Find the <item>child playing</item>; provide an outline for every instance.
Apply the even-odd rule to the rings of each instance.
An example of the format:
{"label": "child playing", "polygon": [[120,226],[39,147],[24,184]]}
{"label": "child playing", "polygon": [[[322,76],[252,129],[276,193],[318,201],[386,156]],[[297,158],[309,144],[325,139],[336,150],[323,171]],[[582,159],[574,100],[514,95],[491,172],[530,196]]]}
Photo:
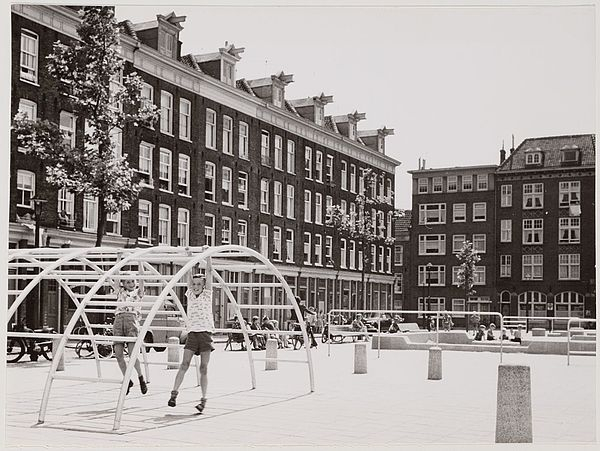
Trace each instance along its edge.
{"label": "child playing", "polygon": [[494,323],[490,323],[487,333],[486,339],[490,341],[495,340],[495,338],[494,331],[496,327]]}
{"label": "child playing", "polygon": [[[113,336],[137,337],[139,329],[139,319],[141,315],[141,307],[132,305],[117,305],[115,312],[115,316],[113,326]],[[141,278],[137,288],[133,272],[129,272],[125,275],[131,275],[131,278],[121,279],[121,287],[117,294],[117,303],[125,303],[140,302],[144,295],[144,286]],[[124,342],[114,342],[115,355],[121,372],[125,374],[127,367],[124,356]],[[134,366],[139,378],[140,388],[143,395],[147,392],[147,386],[141,371],[141,367],[138,359],[136,359]],[[129,355],[132,356],[134,342],[127,342]],[[134,383],[130,379],[126,394],[128,394]]]}
{"label": "child playing", "polygon": [[205,407],[208,381],[207,370],[211,353],[214,349],[211,336],[214,331],[214,323],[212,306],[213,296],[211,278],[202,273],[192,275],[190,286],[186,293],[187,301],[187,327],[188,333],[182,361],[176,376],[170,398],[167,406],[175,407],[179,388],[188,369],[193,355],[200,355],[201,360],[200,369],[200,381],[202,396],[199,404],[195,406],[201,414]]}
{"label": "child playing", "polygon": [[474,338],[474,340],[478,341],[482,341],[484,338],[486,334],[486,328],[483,324],[479,326],[479,329],[476,334]]}

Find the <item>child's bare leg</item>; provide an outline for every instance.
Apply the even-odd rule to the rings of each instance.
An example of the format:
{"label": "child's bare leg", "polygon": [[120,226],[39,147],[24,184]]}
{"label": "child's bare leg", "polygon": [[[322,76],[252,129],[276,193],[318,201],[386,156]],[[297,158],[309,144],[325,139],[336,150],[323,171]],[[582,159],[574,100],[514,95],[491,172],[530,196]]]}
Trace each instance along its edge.
{"label": "child's bare leg", "polygon": [[[142,376],[141,366],[139,361],[136,357],[134,365],[135,369],[138,374],[138,376]],[[131,359],[133,355],[133,350],[135,343],[133,342],[128,342],[127,345],[130,358]]]}
{"label": "child's bare leg", "polygon": [[211,354],[211,351],[200,352],[201,361],[200,366],[200,381],[202,396],[202,398],[206,398],[208,382],[208,373],[207,369]]}
{"label": "child's bare leg", "polygon": [[194,354],[194,352],[188,349],[184,349],[183,359],[180,365],[174,382],[173,389],[174,392],[177,392],[179,388],[190,365],[191,360]]}
{"label": "child's bare leg", "polygon": [[127,365],[126,364],[124,356],[124,344],[120,342],[121,343],[115,343],[114,346],[115,356],[117,360],[120,369],[123,375],[125,374]]}

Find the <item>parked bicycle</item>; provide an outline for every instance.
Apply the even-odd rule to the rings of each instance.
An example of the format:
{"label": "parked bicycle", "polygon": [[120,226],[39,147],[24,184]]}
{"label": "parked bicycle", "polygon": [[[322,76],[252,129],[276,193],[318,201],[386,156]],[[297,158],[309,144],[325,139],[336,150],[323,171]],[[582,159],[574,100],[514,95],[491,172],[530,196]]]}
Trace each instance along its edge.
{"label": "parked bicycle", "polygon": [[[79,358],[90,358],[94,357],[94,351],[92,341],[89,339],[83,339],[78,341],[75,347],[75,352]],[[113,342],[103,341],[96,343],[99,357],[104,359],[111,358],[114,354]],[[113,336],[112,327],[105,327],[101,335],[106,336]],[[107,318],[104,325],[108,325],[112,324],[112,318]],[[83,333],[87,333],[86,329]]]}
{"label": "parked bicycle", "polygon": [[[36,362],[41,354],[46,359],[52,361],[52,340],[43,338],[7,337],[7,346],[6,359],[7,363],[14,363],[19,362],[26,353],[30,355],[30,360]],[[56,330],[51,327],[45,327],[33,330],[27,327],[22,320],[19,324],[11,324],[9,331],[34,333],[48,333],[57,334]]]}

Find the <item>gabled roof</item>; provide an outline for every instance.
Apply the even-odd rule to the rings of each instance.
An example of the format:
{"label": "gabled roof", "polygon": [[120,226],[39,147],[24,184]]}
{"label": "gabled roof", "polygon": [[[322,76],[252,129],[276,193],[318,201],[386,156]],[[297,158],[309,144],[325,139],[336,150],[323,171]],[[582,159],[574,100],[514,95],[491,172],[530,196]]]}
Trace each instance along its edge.
{"label": "gabled roof", "polygon": [[542,168],[556,168],[561,167],[561,150],[570,149],[579,149],[581,152],[581,166],[595,166],[595,135],[591,134],[584,135],[573,135],[557,136],[534,138],[528,138],[523,141],[511,155],[498,167],[497,172],[503,172],[530,169],[525,164],[525,158],[527,151],[536,150],[543,151]]}

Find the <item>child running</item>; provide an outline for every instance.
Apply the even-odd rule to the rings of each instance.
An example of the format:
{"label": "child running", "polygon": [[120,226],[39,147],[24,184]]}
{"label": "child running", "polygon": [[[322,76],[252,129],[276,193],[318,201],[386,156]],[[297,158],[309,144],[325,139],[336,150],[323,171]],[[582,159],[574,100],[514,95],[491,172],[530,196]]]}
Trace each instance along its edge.
{"label": "child running", "polygon": [[[137,337],[139,329],[139,321],[141,314],[141,307],[133,305],[117,305],[115,315],[113,326],[113,336]],[[144,295],[144,288],[143,281],[141,278],[137,287],[133,272],[128,272],[124,274],[132,277],[121,280],[121,286],[117,294],[117,303],[127,303],[140,302]],[[114,342],[115,355],[121,372],[125,374],[127,366],[124,356],[124,342]],[[147,393],[147,385],[142,374],[139,360],[136,358],[134,366],[139,378],[140,388],[142,394]],[[133,355],[134,341],[127,342],[129,356]],[[128,394],[134,383],[130,379],[126,394]]]}
{"label": "child running", "polygon": [[201,362],[200,367],[200,381],[202,396],[200,402],[195,408],[202,414],[205,406],[208,381],[207,370],[211,353],[214,349],[211,336],[214,331],[214,323],[212,305],[213,296],[211,278],[201,273],[192,275],[190,286],[186,293],[187,301],[187,328],[188,332],[187,339],[184,349],[183,359],[176,375],[168,406],[175,407],[179,388],[188,369],[193,355],[200,355]]}

